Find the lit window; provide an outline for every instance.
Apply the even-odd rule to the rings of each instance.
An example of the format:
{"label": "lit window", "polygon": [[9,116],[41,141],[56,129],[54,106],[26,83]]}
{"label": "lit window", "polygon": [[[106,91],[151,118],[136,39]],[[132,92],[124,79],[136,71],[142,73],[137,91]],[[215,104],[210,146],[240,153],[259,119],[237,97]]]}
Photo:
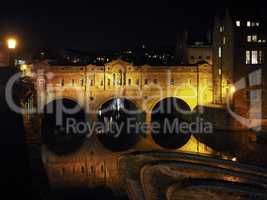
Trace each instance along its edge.
{"label": "lit window", "polygon": [[257,35],[252,35],[252,40],[253,42],[257,42]]}
{"label": "lit window", "polygon": [[255,22],[251,22],[251,26],[254,27],[255,27],[256,23],[255,25]]}
{"label": "lit window", "polygon": [[252,55],[251,64],[258,64],[258,52],[256,51],[252,51],[251,54]]}
{"label": "lit window", "polygon": [[251,42],[252,41],[252,37],[253,36],[249,35],[247,37],[247,42]]}
{"label": "lit window", "polygon": [[266,43],[266,40],[262,40],[262,43]]}
{"label": "lit window", "polygon": [[223,57],[222,56],[222,48],[220,47],[219,46],[218,53],[219,58]]}
{"label": "lit window", "polygon": [[219,68],[218,73],[220,76],[222,73],[221,68]]}
{"label": "lit window", "polygon": [[223,32],[223,26],[220,26],[220,32]]}
{"label": "lit window", "polygon": [[246,51],[246,64],[251,64],[251,55],[250,51]]}
{"label": "lit window", "polygon": [[224,35],[223,39],[223,43],[225,46],[226,42],[226,37]]}
{"label": "lit window", "polygon": [[259,27],[260,23],[258,22],[256,22],[256,26]]}
{"label": "lit window", "polygon": [[258,40],[258,43],[261,43],[262,41],[263,40]]}
{"label": "lit window", "polygon": [[251,22],[249,21],[247,21],[247,27],[250,27],[251,26]]}
{"label": "lit window", "polygon": [[236,21],[236,26],[239,27],[241,26],[241,22],[240,21]]}

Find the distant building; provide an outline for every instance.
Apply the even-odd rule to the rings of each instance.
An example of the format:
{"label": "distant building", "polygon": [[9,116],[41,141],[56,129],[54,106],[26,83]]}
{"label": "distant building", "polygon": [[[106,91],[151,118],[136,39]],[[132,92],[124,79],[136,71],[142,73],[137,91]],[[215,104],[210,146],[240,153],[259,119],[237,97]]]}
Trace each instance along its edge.
{"label": "distant building", "polygon": [[212,45],[207,43],[201,42],[194,42],[194,44],[189,44],[188,38],[188,34],[185,30],[183,33],[179,33],[178,35],[176,51],[176,63],[179,64],[195,64],[203,62],[205,62],[211,65],[212,65]]}
{"label": "distant building", "polygon": [[208,45],[196,44],[197,45],[192,45],[187,47],[187,60],[189,64],[194,64],[202,62],[205,62],[211,65],[213,64],[212,59],[212,47]]}
{"label": "distant building", "polygon": [[230,11],[227,11],[215,17],[213,36],[213,60],[214,98],[214,102],[218,103],[225,104],[232,84],[239,82],[236,86],[236,90],[233,100],[233,105],[236,111],[242,116],[256,119],[267,118],[267,105],[261,103],[267,101],[266,85],[267,81],[266,77],[267,63],[265,57],[267,54],[267,37],[266,30],[264,30],[264,22],[257,12],[254,13],[251,11],[244,13],[238,13]]}

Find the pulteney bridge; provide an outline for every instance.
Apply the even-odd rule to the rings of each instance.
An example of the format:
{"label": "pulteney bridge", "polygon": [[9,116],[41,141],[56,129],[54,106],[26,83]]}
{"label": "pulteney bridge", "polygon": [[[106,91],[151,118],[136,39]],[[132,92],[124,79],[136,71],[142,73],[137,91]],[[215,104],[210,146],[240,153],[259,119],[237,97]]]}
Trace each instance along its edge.
{"label": "pulteney bridge", "polygon": [[[64,187],[94,187],[100,185],[105,185],[116,190],[124,189],[125,174],[118,169],[125,166],[125,161],[121,162],[121,154],[134,151],[150,151],[175,152],[180,151],[203,153],[216,153],[208,146],[200,142],[191,134],[178,134],[168,133],[164,135],[154,133],[149,124],[156,122],[161,123],[166,118],[173,122],[176,118],[187,123],[191,119],[188,114],[194,112],[196,105],[210,105],[212,101],[212,68],[208,64],[185,66],[136,66],[120,60],[116,60],[103,66],[53,66],[43,63],[33,65],[29,74],[34,80],[36,89],[30,107],[38,108],[39,113],[33,115],[32,123],[27,123],[29,129],[39,131],[31,133],[39,136],[42,146],[42,159],[48,174],[50,183],[54,186]],[[123,129],[122,134],[115,138],[107,134],[98,134],[102,131],[95,131],[89,138],[84,134],[63,134],[66,130],[66,120],[70,117],[79,122],[87,122],[91,124],[98,122],[124,121],[128,118],[133,118],[139,122],[145,122],[149,127],[137,134],[131,134],[131,130]],[[55,111],[63,110],[62,105],[72,108],[78,107],[80,111],[73,114],[66,114],[61,125],[56,124],[57,115]],[[228,178],[235,184],[237,175],[230,174]],[[195,174],[196,179],[203,177],[203,171]],[[134,114],[128,114],[125,110],[135,111]],[[217,177],[208,174],[208,179]],[[216,169],[213,164],[210,169]],[[53,113],[48,112],[52,108]],[[57,102],[62,102],[58,106]],[[209,162],[215,163],[215,160]]]}

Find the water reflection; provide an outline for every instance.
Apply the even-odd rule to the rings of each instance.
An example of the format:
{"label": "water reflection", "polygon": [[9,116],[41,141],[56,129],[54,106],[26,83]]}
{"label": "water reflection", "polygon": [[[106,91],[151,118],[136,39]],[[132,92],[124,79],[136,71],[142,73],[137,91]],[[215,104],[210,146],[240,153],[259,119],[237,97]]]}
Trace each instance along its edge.
{"label": "water reflection", "polygon": [[104,125],[97,133],[99,139],[102,144],[108,149],[114,151],[121,151],[129,149],[133,147],[139,140],[142,133],[141,128],[137,126],[145,121],[145,115],[140,111],[138,109],[134,103],[126,99],[117,98],[109,101],[102,105],[98,113],[98,122]]}

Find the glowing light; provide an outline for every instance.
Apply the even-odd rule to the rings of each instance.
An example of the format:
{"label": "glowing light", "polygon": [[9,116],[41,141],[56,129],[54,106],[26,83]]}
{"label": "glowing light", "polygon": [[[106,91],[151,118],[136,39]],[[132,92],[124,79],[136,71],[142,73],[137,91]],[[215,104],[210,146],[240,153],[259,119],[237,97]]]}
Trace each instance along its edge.
{"label": "glowing light", "polygon": [[23,71],[27,70],[27,66],[28,65],[24,64],[22,65],[21,66],[21,70]]}
{"label": "glowing light", "polygon": [[15,49],[17,44],[17,43],[16,39],[12,38],[11,38],[7,40],[7,44],[9,49]]}
{"label": "glowing light", "polygon": [[236,156],[235,158],[234,156],[232,159],[233,162],[236,162],[237,160]]}
{"label": "glowing light", "polygon": [[230,90],[232,94],[236,92],[236,89],[234,85],[233,84],[230,88]]}

